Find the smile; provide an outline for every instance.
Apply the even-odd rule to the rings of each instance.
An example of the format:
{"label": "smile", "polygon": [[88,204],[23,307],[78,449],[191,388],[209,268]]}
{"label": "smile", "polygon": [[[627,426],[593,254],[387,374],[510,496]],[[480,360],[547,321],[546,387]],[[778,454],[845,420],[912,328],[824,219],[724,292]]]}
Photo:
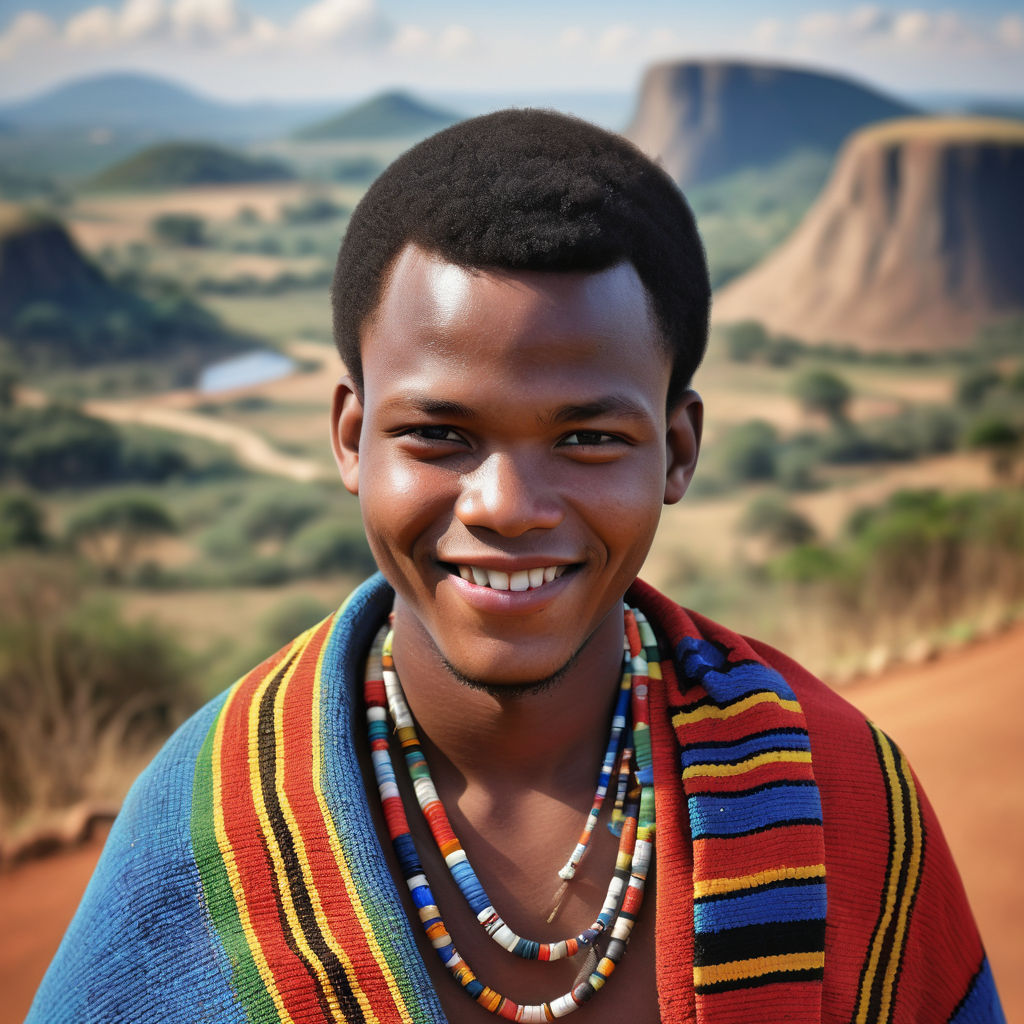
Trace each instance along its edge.
{"label": "smile", "polygon": [[520,592],[538,588],[559,578],[568,567],[563,565],[540,567],[508,573],[503,571],[466,565],[457,565],[458,574],[465,580],[479,586],[501,591],[511,591]]}

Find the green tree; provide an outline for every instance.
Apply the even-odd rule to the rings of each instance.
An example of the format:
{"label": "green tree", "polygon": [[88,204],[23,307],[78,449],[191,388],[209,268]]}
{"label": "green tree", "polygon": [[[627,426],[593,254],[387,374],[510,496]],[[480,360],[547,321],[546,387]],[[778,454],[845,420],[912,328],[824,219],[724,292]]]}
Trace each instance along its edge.
{"label": "green tree", "polygon": [[785,548],[808,543],[816,539],[817,531],[807,518],[775,495],[767,495],[755,499],[746,509],[740,520],[740,528],[746,535],[762,537],[774,548]]}
{"label": "green tree", "polygon": [[108,578],[114,580],[121,579],[125,571],[136,564],[141,551],[156,538],[173,534],[177,531],[176,523],[161,504],[145,496],[123,495],[102,499],[76,514],[69,522],[66,533],[68,541],[102,569]]}
{"label": "green tree", "polygon": [[970,448],[984,450],[990,453],[992,461],[992,469],[996,476],[1005,480],[1011,479],[1020,450],[1022,432],[1006,419],[996,416],[990,416],[975,422],[965,434],[965,444]]}
{"label": "green tree", "polygon": [[718,455],[725,473],[732,481],[747,482],[773,479],[777,471],[778,437],[775,427],[763,420],[752,420],[735,427],[724,436],[719,444]]}
{"label": "green tree", "polygon": [[834,423],[846,422],[848,406],[853,394],[851,387],[844,379],[833,373],[822,370],[809,370],[795,377],[792,388],[793,394],[807,412],[821,414]]}
{"label": "green tree", "polygon": [[961,375],[956,384],[955,397],[959,404],[969,407],[976,407],[982,404],[990,392],[1001,384],[1002,379],[999,373],[992,367],[982,367],[969,370]]}
{"label": "green tree", "polygon": [[151,226],[154,236],[161,242],[173,245],[193,247],[203,246],[206,242],[206,224],[203,218],[193,214],[165,213],[153,219]]}
{"label": "green tree", "polygon": [[0,495],[0,550],[19,547],[42,547],[46,541],[43,512],[39,505],[28,496],[19,494]]}
{"label": "green tree", "polygon": [[769,336],[760,322],[751,320],[746,320],[725,328],[725,340],[727,353],[732,361],[744,363],[749,362],[763,355],[769,344]]}

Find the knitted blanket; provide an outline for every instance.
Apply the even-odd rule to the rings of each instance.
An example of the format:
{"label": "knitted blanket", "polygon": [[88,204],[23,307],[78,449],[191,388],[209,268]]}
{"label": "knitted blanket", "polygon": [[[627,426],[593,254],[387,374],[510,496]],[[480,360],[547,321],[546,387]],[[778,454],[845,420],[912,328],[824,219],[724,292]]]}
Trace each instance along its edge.
{"label": "knitted blanket", "polygon": [[[961,885],[934,816],[898,747],[837,696],[778,653],[683,610],[640,583],[630,593],[671,651],[650,694],[657,816],[656,966],[662,1021],[731,1024],[795,1021],[1002,1022],[995,987]],[[256,668],[182,727],[133,787],[74,920],[36,997],[28,1021],[404,1022],[441,1022],[445,1019],[367,808],[352,727],[367,648],[393,597],[377,576],[356,592],[342,609]]]}

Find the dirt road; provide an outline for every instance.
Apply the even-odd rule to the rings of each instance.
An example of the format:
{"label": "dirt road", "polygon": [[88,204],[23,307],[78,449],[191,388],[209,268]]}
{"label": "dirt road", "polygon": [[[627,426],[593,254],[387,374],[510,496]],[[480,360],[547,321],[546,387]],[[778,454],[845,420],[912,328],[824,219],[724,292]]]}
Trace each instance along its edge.
{"label": "dirt road", "polygon": [[[1024,787],[1020,769],[1024,732],[1024,633],[1023,625],[994,639],[950,654],[933,664],[901,668],[848,687],[843,693],[899,742],[908,755],[939,814],[971,898],[1003,998],[1007,1019],[1024,1021],[1024,974],[1018,966],[1024,946],[1024,886],[1019,869],[1024,860]],[[22,1021],[36,987],[85,886],[100,847],[94,844],[0,875],[0,1024]]]}

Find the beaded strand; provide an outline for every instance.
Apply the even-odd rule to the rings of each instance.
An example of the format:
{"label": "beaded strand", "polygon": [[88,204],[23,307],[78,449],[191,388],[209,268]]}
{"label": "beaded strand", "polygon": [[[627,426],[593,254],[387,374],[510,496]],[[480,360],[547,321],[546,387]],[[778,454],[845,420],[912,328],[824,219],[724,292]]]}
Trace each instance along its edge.
{"label": "beaded strand", "polygon": [[[632,695],[633,737],[640,797],[628,799],[621,815],[621,835],[614,873],[602,911],[594,925],[573,939],[548,944],[522,939],[509,929],[491,905],[449,823],[433,785],[391,657],[391,633],[386,626],[376,637],[367,666],[365,689],[371,753],[386,822],[400,866],[428,938],[444,964],[462,988],[484,1008],[508,1020],[545,1021],[571,1013],[599,991],[623,955],[638,914],[653,853],[655,826],[647,699],[649,673],[660,673],[656,640],[641,613],[627,607],[623,685]],[[390,705],[398,739],[403,748],[417,799],[454,880],[490,935],[510,952],[536,959],[557,959],[575,954],[611,924],[609,946],[590,975],[554,1001],[540,1004],[519,1004],[481,983],[456,949],[444,923],[423,870],[400,795],[389,749],[386,702]],[[624,792],[623,773],[628,777],[628,763],[619,770],[619,790]],[[612,770],[601,771],[605,792]]]}

